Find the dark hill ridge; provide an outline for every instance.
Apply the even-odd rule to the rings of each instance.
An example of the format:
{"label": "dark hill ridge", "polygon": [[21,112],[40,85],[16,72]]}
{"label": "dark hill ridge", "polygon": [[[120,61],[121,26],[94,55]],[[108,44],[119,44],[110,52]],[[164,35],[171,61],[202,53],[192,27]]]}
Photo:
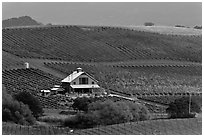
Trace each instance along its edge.
{"label": "dark hill ridge", "polygon": [[201,36],[182,36],[166,35],[155,33],[138,31],[126,29],[119,28],[105,27],[91,27],[69,26],[44,26],[42,27],[12,28],[3,29],[2,36],[3,34],[3,50],[21,57],[30,58],[37,58],[56,59],[69,61],[98,62],[103,62],[124,61],[135,60],[158,59],[176,60],[197,62],[201,62],[202,54],[202,40]]}
{"label": "dark hill ridge", "polygon": [[7,19],[2,21],[2,28],[9,27],[24,26],[29,26],[38,25],[42,25],[42,23],[39,23],[30,17],[28,16],[21,16],[23,17],[15,18]]}

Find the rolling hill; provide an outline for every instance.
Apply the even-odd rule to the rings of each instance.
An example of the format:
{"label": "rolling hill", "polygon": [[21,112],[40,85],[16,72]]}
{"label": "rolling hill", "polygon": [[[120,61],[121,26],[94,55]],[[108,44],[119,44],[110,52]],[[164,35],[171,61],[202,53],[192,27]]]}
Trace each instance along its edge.
{"label": "rolling hill", "polygon": [[32,26],[39,25],[43,25],[43,24],[36,21],[30,17],[28,16],[21,16],[23,17],[13,18],[7,19],[2,21],[2,28],[10,27],[25,26]]}
{"label": "rolling hill", "polygon": [[3,29],[3,43],[2,50],[11,53],[20,57],[29,58],[52,59],[71,61],[94,62],[114,62],[119,61],[142,60],[157,59],[176,60],[183,61],[202,62],[202,40],[201,36],[178,36],[161,34],[141,31],[136,31],[127,29],[107,27],[91,27],[69,26],[47,26],[43,27],[12,28]]}
{"label": "rolling hill", "polygon": [[151,32],[163,34],[172,35],[202,35],[202,30],[191,28],[178,27],[166,26],[131,26],[133,27],[129,26],[131,27],[123,27],[125,28],[134,29],[132,30],[142,31]]}
{"label": "rolling hill", "polygon": [[[176,29],[166,28],[162,29],[158,28],[144,28],[136,29],[128,28],[110,27],[88,26],[73,26],[57,25],[55,26],[35,26],[9,27],[2,29],[2,65],[3,69],[2,74],[2,83],[10,94],[14,94],[23,91],[29,91],[39,99],[43,107],[54,109],[65,108],[59,101],[68,99],[64,96],[54,96],[44,97],[37,94],[41,89],[50,89],[78,67],[80,67],[98,80],[101,87],[112,94],[113,92],[117,95],[126,95],[129,97],[137,98],[139,102],[146,102],[145,104],[151,113],[167,114],[159,109],[158,104],[166,106],[175,99],[184,96],[190,96],[198,97],[201,104],[202,96],[202,36],[200,32],[187,30]],[[3,134],[84,134],[99,134],[107,135],[120,134],[126,135],[131,134],[156,134],[160,135],[175,134],[201,134],[202,123],[199,117],[191,119],[165,119],[151,120],[98,127],[89,129],[79,130],[75,130],[71,133],[69,128],[54,127],[46,126],[22,126],[9,123],[3,123]],[[24,62],[29,62],[30,68],[24,69]]]}

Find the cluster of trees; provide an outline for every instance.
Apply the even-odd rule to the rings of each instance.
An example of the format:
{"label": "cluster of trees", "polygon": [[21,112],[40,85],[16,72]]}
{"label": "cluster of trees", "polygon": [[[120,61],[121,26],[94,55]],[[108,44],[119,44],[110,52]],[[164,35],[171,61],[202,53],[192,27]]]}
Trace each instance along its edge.
{"label": "cluster of trees", "polygon": [[[113,98],[88,98],[84,97],[82,98],[76,98],[72,106],[75,109],[79,110],[75,117],[68,118],[64,121],[64,125],[73,128],[89,128],[94,127],[98,125],[108,125],[129,122],[146,120],[150,118],[149,110],[144,106],[140,104],[134,102],[122,100],[118,100]],[[18,124],[27,125],[31,125],[35,124],[37,118],[43,114],[43,110],[40,103],[38,99],[28,92],[20,92],[12,96],[6,92],[5,86],[2,89],[2,121],[10,121]],[[201,112],[202,104],[202,98],[195,98],[183,97],[177,99],[169,104],[169,107],[165,110],[170,114],[170,118],[184,118],[195,117],[195,114]]]}
{"label": "cluster of trees", "polygon": [[[74,108],[80,111],[74,118],[65,120],[64,124],[65,126],[69,126],[71,128],[90,128],[94,127],[98,125],[107,125],[136,121],[146,120],[150,118],[150,115],[148,110],[146,107],[136,103],[128,101],[120,100],[122,101],[117,101],[106,98],[102,98],[98,99],[94,98],[89,98],[83,97],[85,98],[77,98],[72,106]],[[201,106],[202,98],[197,99],[197,98],[182,97],[177,99],[169,104],[169,106],[166,110],[166,111],[170,116],[170,118],[190,118],[195,117],[195,114],[201,112],[202,104]]]}
{"label": "cluster of trees", "polygon": [[43,110],[37,98],[36,98],[29,93],[27,92],[21,92],[17,94],[13,97],[11,95],[7,93],[5,88],[3,86],[2,95],[2,121],[11,122],[12,122],[23,125],[31,125],[35,124],[36,120],[43,112]]}
{"label": "cluster of trees", "polygon": [[109,99],[103,100],[94,101],[91,99],[80,98],[82,99],[77,99],[74,107],[84,111],[79,113],[73,118],[69,119],[67,119],[64,123],[65,126],[69,126],[71,128],[89,128],[94,127],[98,125],[107,125],[123,123],[133,121],[137,121],[146,120],[150,117],[148,109],[146,107],[139,104],[133,102],[123,101],[117,101],[115,102]]}
{"label": "cluster of trees", "polygon": [[14,95],[14,98],[18,101],[23,103],[29,106],[29,108],[32,112],[32,114],[35,118],[39,118],[37,117],[42,116],[43,112],[43,109],[40,102],[39,102],[38,98],[34,97],[31,93],[27,92],[19,92],[18,94]]}
{"label": "cluster of trees", "polygon": [[[155,24],[151,22],[146,22],[145,21],[144,26],[154,26]],[[183,25],[175,25],[175,27],[189,28],[191,27],[187,27]],[[202,26],[194,26],[196,27],[192,27],[195,29],[202,29]]]}
{"label": "cluster of trees", "polygon": [[179,27],[188,28],[190,28],[183,25],[175,25],[175,27]]}
{"label": "cluster of trees", "polygon": [[199,100],[196,98],[183,97],[178,99],[177,99],[173,102],[170,103],[169,106],[166,111],[170,114],[170,118],[188,118],[195,117],[195,114],[201,112],[201,110],[202,106],[200,102],[202,102],[202,97],[201,100]]}
{"label": "cluster of trees", "polygon": [[[175,27],[180,27],[187,28],[191,28],[183,25],[175,25]],[[197,25],[192,28],[196,29],[202,29],[202,26],[197,26]]]}
{"label": "cluster of trees", "polygon": [[147,26],[154,26],[154,23],[150,22],[145,22],[144,25]]}
{"label": "cluster of trees", "polygon": [[194,29],[202,29],[202,26],[195,26]]}

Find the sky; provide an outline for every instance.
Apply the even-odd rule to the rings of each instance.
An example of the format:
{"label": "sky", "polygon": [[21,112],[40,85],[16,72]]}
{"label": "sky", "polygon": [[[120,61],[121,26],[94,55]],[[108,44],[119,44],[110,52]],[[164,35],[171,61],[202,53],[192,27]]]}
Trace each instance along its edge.
{"label": "sky", "polygon": [[2,19],[8,19],[13,17],[28,16],[32,17],[35,20],[44,24],[53,23],[51,24],[72,25],[93,25],[116,26],[133,26],[142,25],[146,22],[152,22],[156,25],[170,26],[181,25],[192,27],[196,25],[202,25],[202,2],[170,2],[144,2],[146,3],[138,2],[110,2],[101,2],[103,3],[95,2],[79,2],[75,3],[67,2],[21,2],[2,2]]}

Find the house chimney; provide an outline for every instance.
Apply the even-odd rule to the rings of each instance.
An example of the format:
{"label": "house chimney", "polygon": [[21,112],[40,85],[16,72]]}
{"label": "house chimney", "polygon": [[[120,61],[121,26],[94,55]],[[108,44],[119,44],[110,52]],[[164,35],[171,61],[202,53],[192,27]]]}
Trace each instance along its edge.
{"label": "house chimney", "polygon": [[77,68],[77,73],[82,72],[82,68]]}

